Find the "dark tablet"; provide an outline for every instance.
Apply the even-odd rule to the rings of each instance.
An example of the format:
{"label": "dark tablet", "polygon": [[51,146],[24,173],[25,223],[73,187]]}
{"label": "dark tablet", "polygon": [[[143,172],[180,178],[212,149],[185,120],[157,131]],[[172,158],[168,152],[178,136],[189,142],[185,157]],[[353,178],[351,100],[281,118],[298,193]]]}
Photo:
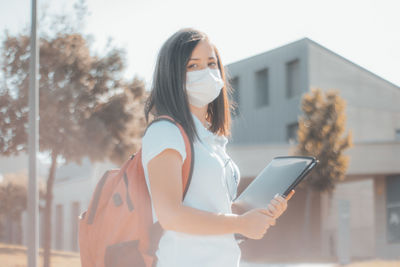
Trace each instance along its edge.
{"label": "dark tablet", "polygon": [[267,206],[277,193],[285,197],[304,179],[317,164],[318,162],[315,157],[295,156],[286,156],[284,157],[275,157],[260,173],[238,197],[233,202],[235,209],[242,213],[254,208],[267,208]]}

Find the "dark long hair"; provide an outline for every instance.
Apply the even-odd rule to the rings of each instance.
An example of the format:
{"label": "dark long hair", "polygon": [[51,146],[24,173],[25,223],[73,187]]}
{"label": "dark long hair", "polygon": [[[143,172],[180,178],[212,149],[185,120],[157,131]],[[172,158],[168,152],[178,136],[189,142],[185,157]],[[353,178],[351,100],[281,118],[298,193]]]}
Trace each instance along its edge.
{"label": "dark long hair", "polygon": [[[169,38],[163,45],[158,55],[154,73],[151,91],[145,105],[145,115],[147,123],[149,122],[149,112],[156,116],[167,115],[172,117],[181,124],[186,131],[191,142],[198,136],[189,106],[188,98],[186,92],[186,70],[187,64],[194,49],[199,42],[203,40],[208,40],[207,34],[191,28],[187,28],[178,31]],[[221,76],[224,81],[224,85],[218,97],[208,105],[206,119],[211,125],[209,129],[212,132],[221,135],[229,136],[231,120],[230,115],[230,106],[228,94],[231,90],[225,74],[218,51],[214,45],[213,47],[216,55]]]}

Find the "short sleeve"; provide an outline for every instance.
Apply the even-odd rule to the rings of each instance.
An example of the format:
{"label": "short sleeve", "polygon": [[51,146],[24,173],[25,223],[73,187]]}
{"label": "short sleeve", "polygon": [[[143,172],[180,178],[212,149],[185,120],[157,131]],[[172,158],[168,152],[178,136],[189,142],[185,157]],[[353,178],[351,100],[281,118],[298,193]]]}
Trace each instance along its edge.
{"label": "short sleeve", "polygon": [[147,165],[150,160],[166,149],[173,149],[177,151],[181,154],[183,162],[186,157],[186,152],[184,140],[178,126],[168,121],[163,120],[155,122],[149,126],[145,134],[142,139],[142,161],[143,167],[147,169]]}

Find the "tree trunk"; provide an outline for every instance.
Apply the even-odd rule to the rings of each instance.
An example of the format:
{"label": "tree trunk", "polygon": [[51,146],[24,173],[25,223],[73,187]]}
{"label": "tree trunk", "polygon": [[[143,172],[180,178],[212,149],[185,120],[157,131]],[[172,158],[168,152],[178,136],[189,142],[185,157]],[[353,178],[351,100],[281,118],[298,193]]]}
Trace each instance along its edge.
{"label": "tree trunk", "polygon": [[19,215],[16,221],[17,232],[16,237],[16,244],[21,245],[22,245],[23,241],[22,243],[22,232],[23,234],[22,224],[21,219],[22,221],[22,217],[23,216]]}
{"label": "tree trunk", "polygon": [[50,260],[51,240],[52,226],[51,222],[53,195],[53,186],[55,177],[55,173],[57,165],[57,159],[58,155],[56,152],[52,152],[51,163],[47,182],[45,199],[46,201],[44,213],[44,252],[43,267],[50,267]]}
{"label": "tree trunk", "polygon": [[6,234],[7,238],[6,239],[6,243],[11,244],[13,244],[13,223],[11,217],[10,215],[10,217],[6,219]]}

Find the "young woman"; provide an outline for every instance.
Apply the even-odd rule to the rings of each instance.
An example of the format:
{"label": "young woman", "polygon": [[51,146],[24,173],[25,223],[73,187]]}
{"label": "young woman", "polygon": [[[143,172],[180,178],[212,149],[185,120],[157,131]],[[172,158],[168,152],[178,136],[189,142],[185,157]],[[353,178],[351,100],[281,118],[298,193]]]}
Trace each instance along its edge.
{"label": "young woman", "polygon": [[287,199],[278,196],[264,209],[255,209],[241,215],[232,214],[231,201],[235,196],[240,174],[237,166],[226,153],[227,138],[230,134],[230,104],[228,98],[229,85],[225,78],[224,69],[217,50],[205,34],[194,29],[182,29],[171,36],[161,48],[155,69],[151,93],[146,103],[145,114],[148,122],[150,112],[156,116],[165,115],[172,117],[181,124],[193,144],[194,164],[191,182],[184,200],[182,202],[182,164],[186,157],[185,144],[178,127],[169,121],[158,121],[149,126],[142,140],[142,162],[152,201],[154,222],[158,220],[164,230],[156,254],[158,260],[157,266],[167,267],[210,266],[227,267],[238,266],[241,252],[233,234],[238,233],[253,239],[261,239],[271,225],[275,225],[275,220],[287,209]]}

